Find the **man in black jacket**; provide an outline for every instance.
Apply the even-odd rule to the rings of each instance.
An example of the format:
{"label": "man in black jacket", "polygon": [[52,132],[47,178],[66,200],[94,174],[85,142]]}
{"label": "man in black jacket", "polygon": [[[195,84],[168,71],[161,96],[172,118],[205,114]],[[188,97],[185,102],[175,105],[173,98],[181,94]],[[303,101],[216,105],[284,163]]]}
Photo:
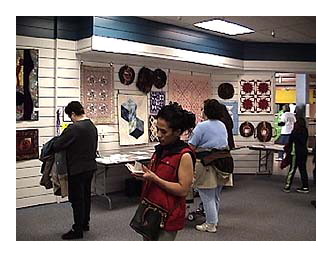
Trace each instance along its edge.
{"label": "man in black jacket", "polygon": [[89,229],[91,197],[91,185],[93,174],[97,167],[95,159],[96,155],[98,135],[95,125],[85,115],[83,107],[78,101],[72,101],[65,107],[65,113],[69,116],[73,123],[73,124],[66,128],[53,144],[53,151],[58,152],[62,150],[66,150],[66,154],[68,175],[68,192],[69,200],[72,204],[74,223],[70,231],[62,235],[62,239],[76,239],[83,238],[83,231],[88,231]]}

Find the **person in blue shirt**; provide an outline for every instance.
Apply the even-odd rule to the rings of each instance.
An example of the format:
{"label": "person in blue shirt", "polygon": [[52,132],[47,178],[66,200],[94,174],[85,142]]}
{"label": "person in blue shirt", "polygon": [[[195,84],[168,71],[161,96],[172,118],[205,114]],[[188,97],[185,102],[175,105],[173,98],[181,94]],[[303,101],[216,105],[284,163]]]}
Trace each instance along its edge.
{"label": "person in blue shirt", "polygon": [[[204,102],[203,115],[204,121],[198,124],[194,129],[189,141],[191,147],[196,150],[197,159],[195,169],[195,175],[194,188],[198,190],[206,215],[206,220],[203,224],[195,226],[197,230],[215,233],[217,229],[218,221],[218,216],[220,204],[220,197],[221,191],[224,185],[232,186],[232,175],[233,169],[220,171],[220,169],[216,168],[215,161],[212,160],[212,163],[205,164],[204,161],[207,158],[212,159],[215,155],[217,159],[225,157],[225,160],[232,159],[229,152],[228,139],[228,133],[224,124],[221,120],[223,113],[219,102],[214,99],[209,99]],[[229,164],[220,164],[223,165],[231,165]],[[202,158],[201,155],[205,155]]]}

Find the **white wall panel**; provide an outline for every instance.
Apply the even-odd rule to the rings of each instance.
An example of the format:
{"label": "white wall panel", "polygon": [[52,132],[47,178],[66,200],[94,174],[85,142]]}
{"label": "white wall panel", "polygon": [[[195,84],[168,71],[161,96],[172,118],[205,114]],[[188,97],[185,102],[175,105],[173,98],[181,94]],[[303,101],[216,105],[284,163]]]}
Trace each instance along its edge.
{"label": "white wall panel", "polygon": [[[39,69],[38,73],[39,77],[39,121],[25,121],[16,123],[16,129],[37,128],[39,131],[39,153],[43,144],[53,137],[55,133],[55,71],[57,75],[56,90],[57,97],[62,97],[57,99],[57,106],[66,106],[69,101],[74,100],[79,100],[80,93],[79,88],[79,62],[76,57],[76,41],[59,40],[55,43],[56,40],[17,36],[16,38],[17,44],[17,48],[30,48],[39,50]],[[41,163],[39,160],[30,160],[28,161],[18,161],[16,165],[17,203],[17,207],[23,207],[38,204],[56,202],[56,197],[52,195],[52,190],[47,191],[38,184],[41,177],[40,171]],[[57,53],[55,50],[56,43],[58,47]],[[55,58],[56,53],[57,55],[57,61]]]}
{"label": "white wall panel", "polygon": [[79,69],[75,69],[63,68],[64,69],[59,69],[58,72],[57,76],[60,78],[66,78],[75,79],[79,79],[80,73]]}
{"label": "white wall panel", "polygon": [[57,81],[57,86],[60,88],[77,87],[78,89],[80,85],[80,79],[70,79],[58,78]]}

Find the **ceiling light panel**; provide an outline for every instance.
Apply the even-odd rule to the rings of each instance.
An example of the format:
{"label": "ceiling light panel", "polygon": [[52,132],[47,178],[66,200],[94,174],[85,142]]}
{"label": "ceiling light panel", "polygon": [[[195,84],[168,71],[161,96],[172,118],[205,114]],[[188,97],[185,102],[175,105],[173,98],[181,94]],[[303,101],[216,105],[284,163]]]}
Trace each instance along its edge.
{"label": "ceiling light panel", "polygon": [[195,23],[194,26],[213,31],[233,36],[235,35],[239,35],[253,33],[254,31],[249,28],[233,23],[225,21],[223,20],[216,19],[212,20],[198,23]]}

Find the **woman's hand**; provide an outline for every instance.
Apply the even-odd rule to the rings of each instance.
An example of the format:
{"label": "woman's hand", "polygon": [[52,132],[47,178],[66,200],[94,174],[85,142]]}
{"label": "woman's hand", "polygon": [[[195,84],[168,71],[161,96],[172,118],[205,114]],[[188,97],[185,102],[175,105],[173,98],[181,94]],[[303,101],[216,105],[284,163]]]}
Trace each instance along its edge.
{"label": "woman's hand", "polygon": [[142,169],[144,172],[145,173],[141,176],[145,179],[151,181],[155,181],[155,180],[157,177],[158,176],[144,165],[142,165]]}
{"label": "woman's hand", "polygon": [[143,180],[147,180],[154,181],[157,176],[156,174],[149,169],[144,165],[142,165],[142,169],[144,172],[144,174],[136,173],[132,173],[132,174],[135,178]]}

